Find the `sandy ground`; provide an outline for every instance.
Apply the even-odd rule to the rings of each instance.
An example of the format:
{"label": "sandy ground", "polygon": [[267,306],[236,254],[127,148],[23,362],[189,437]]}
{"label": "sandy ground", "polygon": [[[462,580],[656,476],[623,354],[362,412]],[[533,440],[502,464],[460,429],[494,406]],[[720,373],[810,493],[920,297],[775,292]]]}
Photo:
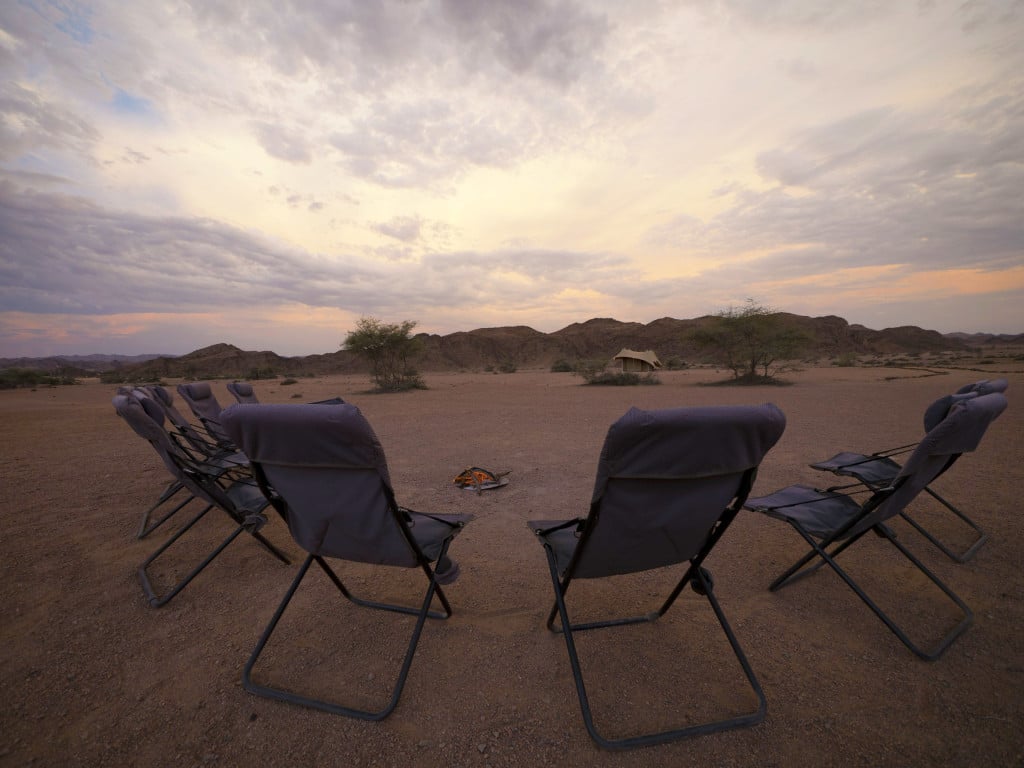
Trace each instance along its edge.
{"label": "sandy ground", "polygon": [[[452,546],[463,575],[448,591],[456,615],[426,626],[402,700],[389,720],[372,724],[259,698],[241,689],[241,668],[294,573],[243,535],[173,602],[158,610],[146,606],[135,569],[170,531],[135,540],[139,517],[168,479],[154,452],[118,419],[109,404],[114,388],[99,384],[1,393],[0,648],[0,765],[147,765],[487,765],[644,766],[709,765],[1018,766],[1024,764],[1024,583],[1019,506],[1024,412],[1014,401],[1024,390],[1024,373],[1010,373],[1009,407],[975,454],[967,456],[937,484],[993,536],[969,564],[955,565],[901,521],[894,526],[908,545],[974,609],[975,624],[937,663],[922,662],[905,649],[832,572],[825,570],[774,595],[766,586],[806,549],[794,530],[760,515],[743,512],[709,560],[719,598],[768,697],[768,718],[759,726],[626,753],[604,753],[590,741],[581,719],[563,640],[543,629],[552,594],[544,554],[524,521],[585,514],[604,432],[628,408],[774,401],[788,416],[787,432],[763,464],[755,494],[795,482],[828,483],[805,465],[840,449],[875,450],[918,438],[924,405],[985,373],[969,370],[922,378],[920,371],[845,368],[800,371],[790,387],[743,389],[698,386],[715,376],[709,371],[663,373],[661,387],[587,388],[570,376],[539,371],[510,374],[427,374],[428,390],[391,396],[367,395],[365,376],[255,384],[263,402],[306,401],[338,394],[360,406],[384,443],[400,503],[422,510],[473,512],[477,517]],[[670,613],[655,625],[582,633],[578,642],[599,728],[612,737],[748,710],[754,702],[705,601],[687,590]],[[256,675],[369,707],[381,705],[401,658],[411,621],[350,606],[320,577],[304,584]],[[956,610],[885,542],[870,535],[844,556],[850,571],[924,643],[937,638],[957,620]],[[581,617],[632,615],[655,609],[682,572],[674,570],[573,585],[569,606]],[[422,593],[419,573],[339,564],[352,589],[382,599],[416,602]],[[153,572],[163,585],[185,571],[231,528],[227,517],[210,515]],[[511,471],[509,486],[480,495],[453,489],[450,478],[471,464]],[[964,532],[933,502],[921,499],[912,509],[946,538],[965,543]],[[300,561],[302,555],[277,518],[263,532]],[[221,403],[231,402],[221,382],[214,383]]]}

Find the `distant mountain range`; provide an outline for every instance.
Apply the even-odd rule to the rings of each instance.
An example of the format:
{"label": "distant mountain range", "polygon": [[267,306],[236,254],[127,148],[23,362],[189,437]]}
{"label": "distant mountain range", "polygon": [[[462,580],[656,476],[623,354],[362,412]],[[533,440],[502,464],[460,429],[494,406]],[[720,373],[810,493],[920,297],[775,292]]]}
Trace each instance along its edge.
{"label": "distant mountain range", "polygon": [[150,354],[134,355],[102,354],[90,354],[88,355],[69,355],[40,357],[0,358],[0,369],[21,368],[40,370],[48,372],[67,372],[71,375],[83,375],[75,372],[88,372],[95,373],[138,364],[162,357],[175,357],[171,355]]}
{"label": "distant mountain range", "polygon": [[[546,368],[556,362],[611,358],[623,348],[655,351],[663,362],[697,363],[711,359],[691,338],[694,331],[714,321],[712,316],[686,320],[664,318],[645,324],[598,318],[574,324],[548,335],[525,326],[486,328],[444,335],[418,334],[423,350],[415,365],[422,371],[482,370],[489,367]],[[93,376],[111,371],[129,380],[154,380],[160,378],[259,378],[277,375],[306,376],[365,371],[364,362],[346,350],[300,357],[284,357],[269,351],[246,351],[229,344],[217,344],[182,355],[99,355],[0,359],[0,368],[29,368],[77,376]],[[965,352],[973,348],[1024,344],[1024,334],[944,334],[911,326],[873,330],[835,316],[811,317],[779,313],[784,322],[803,333],[809,340],[804,357],[813,359],[849,355],[872,355]]]}

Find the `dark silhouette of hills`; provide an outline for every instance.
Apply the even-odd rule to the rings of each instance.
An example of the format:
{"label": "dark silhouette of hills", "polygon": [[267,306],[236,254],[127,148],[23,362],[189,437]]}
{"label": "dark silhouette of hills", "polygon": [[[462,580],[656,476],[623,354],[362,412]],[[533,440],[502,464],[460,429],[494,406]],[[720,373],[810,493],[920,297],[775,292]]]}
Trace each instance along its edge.
{"label": "dark silhouette of hills", "polygon": [[0,358],[0,369],[21,368],[41,371],[51,374],[83,377],[94,376],[98,373],[139,364],[162,356],[157,354],[129,355],[107,354],[91,354],[87,355],[68,355],[41,357]]}
{"label": "dark silhouette of hills", "polygon": [[[692,333],[716,318],[707,316],[693,319],[662,318],[645,324],[599,317],[546,334],[526,326],[485,328],[442,335],[418,334],[423,350],[415,365],[422,371],[445,371],[548,367],[559,361],[611,359],[622,347],[655,351],[663,362],[696,363],[710,361],[711,355],[692,340]],[[179,356],[126,356],[102,355],[0,359],[0,368],[20,367],[56,371],[69,375],[87,376],[105,373],[128,380],[153,380],[161,378],[238,378],[255,379],[281,375],[304,376],[364,372],[366,364],[346,350],[299,357],[284,357],[270,351],[247,351],[223,342]],[[910,325],[876,331],[835,316],[812,317],[778,313],[784,323],[802,332],[808,340],[803,359],[825,359],[848,355],[885,355],[968,351],[972,348],[1024,344],[1024,334],[944,334]]]}

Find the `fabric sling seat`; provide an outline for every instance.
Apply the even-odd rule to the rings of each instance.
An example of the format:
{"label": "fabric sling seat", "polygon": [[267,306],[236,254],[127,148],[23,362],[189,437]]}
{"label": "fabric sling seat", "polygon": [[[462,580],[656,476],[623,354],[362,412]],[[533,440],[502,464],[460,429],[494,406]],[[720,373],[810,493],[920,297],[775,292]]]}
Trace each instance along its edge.
{"label": "fabric sling seat", "polygon": [[[263,513],[269,502],[251,478],[240,477],[234,473],[234,465],[209,463],[183,449],[173,441],[163,425],[163,412],[151,399],[119,393],[112,401],[115,411],[139,435],[152,445],[169,471],[191,495],[205,504],[203,509],[146,559],[137,571],[150,607],[161,607],[174,598],[230,544],[244,531],[248,533],[281,562],[289,564],[289,559],[259,532],[267,521]],[[147,569],[185,534],[214,508],[221,509],[236,525],[227,537],[172,587],[159,594],[154,587]]]}
{"label": "fabric sling seat", "polygon": [[237,402],[242,403],[258,404],[259,400],[255,393],[253,386],[249,382],[235,381],[226,384],[226,388],[230,394],[234,397]]}
{"label": "fabric sling seat", "polygon": [[[804,485],[793,485],[765,496],[748,499],[744,507],[790,524],[812,548],[807,554],[772,582],[769,590],[774,591],[814,572],[823,565],[831,567],[858,596],[913,653],[926,660],[936,660],[970,625],[974,616],[966,604],[899,541],[885,522],[897,515],[962,453],[975,450],[988,427],[1006,409],[1006,399],[1000,392],[958,400],[949,409],[942,420],[925,435],[891,483],[884,487],[862,490],[869,495],[862,503],[842,492],[850,487],[817,489]],[[922,648],[886,613],[881,609],[838,563],[836,558],[870,531],[892,543],[901,553],[955,604],[963,616],[960,622],[930,648]]]}
{"label": "fabric sling seat", "polygon": [[[826,460],[813,463],[809,466],[815,469],[853,478],[872,490],[889,486],[898,476],[902,466],[893,458],[908,453],[916,447],[916,442],[868,454],[863,454],[847,451],[840,452]],[[971,518],[932,488],[927,485],[923,490],[955,515],[966,526],[973,532],[971,543],[958,552],[927,529],[905,509],[899,513],[901,517],[948,557],[961,564],[972,558],[988,539],[987,533]],[[945,416],[954,403],[982,395],[1006,391],[1008,384],[1006,378],[980,381],[963,386],[954,393],[938,399],[926,409],[923,420],[925,433],[930,432]]]}
{"label": "fabric sling seat", "polygon": [[[713,582],[703,563],[742,507],[764,456],[782,436],[786,419],[777,406],[769,405],[670,409],[649,411],[633,408],[611,425],[603,445],[588,516],[564,520],[537,520],[527,523],[544,547],[556,599],[545,624],[550,631],[563,633],[585,726],[595,743],[606,749],[624,749],[654,744],[761,722],[767,709],[764,694],[714,594]],[[600,733],[594,722],[573,634],[587,630],[655,621],[666,613],[687,585],[708,601],[759,703],[753,712],[659,732],[620,738],[607,738]],[[680,581],[655,613],[629,618],[572,623],[565,595],[573,579],[596,579],[681,564],[686,566]]]}
{"label": "fabric sling seat", "polygon": [[[266,697],[366,720],[381,720],[388,716],[398,704],[426,618],[447,619],[453,612],[440,583],[454,578],[459,568],[447,557],[448,546],[473,516],[450,514],[428,514],[401,508],[395,500],[383,449],[371,426],[354,405],[340,403],[266,405],[236,404],[223,411],[222,423],[229,436],[248,454],[256,478],[288,525],[294,539],[308,554],[245,666],[242,682],[247,691]],[[314,562],[346,599],[359,606],[412,615],[417,619],[389,701],[381,709],[367,710],[255,682],[251,672],[290,602]],[[421,606],[417,608],[371,601],[352,595],[326,558],[377,565],[421,569],[427,583]],[[436,595],[442,610],[430,610]]]}

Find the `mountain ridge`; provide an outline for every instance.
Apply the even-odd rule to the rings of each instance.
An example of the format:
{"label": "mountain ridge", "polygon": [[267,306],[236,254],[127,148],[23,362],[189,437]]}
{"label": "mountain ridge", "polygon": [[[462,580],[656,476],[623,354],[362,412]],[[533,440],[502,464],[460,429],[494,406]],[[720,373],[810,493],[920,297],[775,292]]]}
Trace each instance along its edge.
{"label": "mountain ridge", "polygon": [[[663,361],[690,364],[710,361],[711,355],[692,340],[693,332],[715,320],[714,315],[690,319],[660,318],[645,324],[604,317],[574,323],[548,334],[523,325],[482,328],[445,334],[416,334],[422,351],[415,364],[420,371],[440,371],[550,367],[554,362],[612,358],[621,348],[653,349]],[[332,373],[357,373],[366,370],[362,360],[345,350],[302,356],[285,357],[270,351],[247,351],[227,343],[216,343],[182,355],[85,355],[0,359],[0,368],[15,367],[33,368],[82,377],[108,374],[128,380],[146,380],[162,378],[262,378],[280,375],[326,375]],[[966,351],[976,346],[1024,344],[1024,334],[943,334],[911,325],[874,330],[833,315],[814,317],[777,313],[783,322],[809,338],[805,359],[854,355],[913,354]]]}

